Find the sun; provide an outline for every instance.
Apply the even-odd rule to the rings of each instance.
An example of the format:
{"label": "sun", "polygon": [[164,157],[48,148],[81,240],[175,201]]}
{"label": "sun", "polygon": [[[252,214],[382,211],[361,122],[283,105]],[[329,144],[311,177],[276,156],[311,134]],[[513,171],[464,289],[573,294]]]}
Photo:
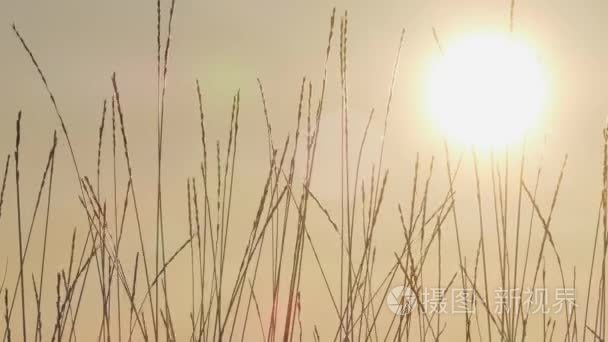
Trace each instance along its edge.
{"label": "sun", "polygon": [[449,140],[482,148],[491,148],[509,145],[523,138],[525,134],[537,124],[545,104],[546,92],[546,82],[543,68],[533,49],[522,41],[509,34],[495,33],[482,33],[465,37],[448,45],[440,56],[432,63],[428,79],[426,93],[427,106],[432,117],[443,133]]}

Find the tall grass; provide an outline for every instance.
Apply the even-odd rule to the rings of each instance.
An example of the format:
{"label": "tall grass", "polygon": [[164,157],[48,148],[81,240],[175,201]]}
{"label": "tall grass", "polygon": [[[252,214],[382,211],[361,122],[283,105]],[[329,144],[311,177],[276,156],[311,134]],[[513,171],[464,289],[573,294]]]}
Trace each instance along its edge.
{"label": "tall grass", "polygon": [[[49,239],[54,233],[49,219],[54,207],[53,187],[58,140],[55,132],[43,173],[28,230],[23,211],[23,191],[21,142],[26,132],[18,113],[14,155],[6,158],[0,193],[0,221],[3,217],[9,169],[15,172],[14,202],[17,210],[18,273],[12,293],[5,285],[6,274],[0,284],[4,297],[3,340],[63,341],[90,340],[147,341],[174,340],[206,341],[251,340],[416,341],[464,340],[471,341],[606,340],[606,264],[608,248],[608,133],[604,132],[603,181],[588,280],[584,307],[568,308],[558,316],[545,313],[539,319],[522,310],[495,312],[491,298],[493,285],[508,290],[547,286],[547,263],[557,269],[556,286],[577,288],[576,270],[569,274],[552,229],[568,158],[563,163],[547,206],[538,198],[543,169],[538,168],[534,181],[525,178],[529,163],[524,146],[520,153],[508,151],[492,153],[489,174],[484,174],[478,152],[471,148],[455,158],[445,142],[444,164],[434,155],[427,164],[416,154],[411,188],[404,203],[386,203],[392,185],[386,161],[385,147],[402,50],[406,42],[405,29],[400,34],[380,131],[379,150],[370,143],[378,114],[372,107],[361,128],[355,126],[349,100],[349,16],[332,11],[320,85],[302,76],[294,109],[292,130],[281,140],[273,129],[270,105],[261,79],[257,79],[267,136],[268,162],[265,178],[247,181],[257,190],[246,199],[257,204],[249,227],[235,224],[233,204],[241,200],[235,180],[243,166],[239,153],[241,100],[240,89],[233,95],[226,140],[210,141],[203,88],[197,79],[194,88],[201,131],[200,170],[192,170],[184,190],[187,238],[172,251],[167,248],[164,211],[164,148],[166,103],[175,1],[171,1],[163,46],[163,8],[157,1],[157,102],[156,195],[154,228],[145,225],[136,187],[125,117],[129,113],[121,99],[118,74],[111,74],[112,93],[104,100],[98,133],[94,181],[80,171],[85,169],[73,149],[69,125],[32,50],[14,24],[13,31],[32,62],[46,90],[68,148],[79,189],[76,196],[86,220],[85,230],[73,229],[66,267],[46,262]],[[324,166],[317,161],[321,134],[340,136],[340,184],[332,189],[339,194],[339,209],[324,203],[315,181]],[[476,216],[479,232],[474,249],[466,250],[462,225],[462,205],[457,206],[456,181],[469,152],[473,166]],[[435,300],[446,301],[448,290],[459,286],[472,289],[479,311],[467,311],[461,320],[423,306],[429,288],[444,289]],[[324,132],[329,65],[337,44],[339,70],[340,132]],[[384,301],[398,284],[411,289],[416,308],[397,316],[386,308]],[[27,263],[29,246],[40,205],[46,195],[40,266]],[[391,252],[391,265],[378,263],[379,237],[400,241],[400,248]],[[55,315],[50,317],[42,299],[49,295],[48,272],[54,272]],[[309,293],[302,285],[316,280],[305,265],[311,265],[320,275],[325,293]],[[99,309],[99,327],[84,326],[78,319],[82,311]],[[125,229],[137,233],[137,250],[121,250]],[[431,186],[437,182],[438,168],[448,180],[437,201],[431,194]],[[181,262],[191,274],[179,279],[169,277],[168,269]],[[111,115],[111,166],[102,163],[105,148]],[[398,217],[399,230],[381,229],[384,216]],[[322,307],[327,313],[316,322],[304,313],[310,307]],[[177,307],[172,299],[189,295],[191,302],[187,307]],[[337,249],[324,251],[318,239],[335,242]],[[178,283],[191,291],[172,292],[168,282]],[[337,270],[328,266],[328,255],[339,260]],[[490,178],[491,192],[483,192],[484,179]],[[101,180],[106,173],[112,181],[108,190]],[[325,230],[320,237],[310,226],[321,225]],[[442,51],[438,33],[432,30],[438,49]],[[26,287],[24,278],[31,276],[33,288]],[[188,322],[188,330],[178,329],[180,321]],[[125,187],[118,186],[121,175],[127,179]],[[514,5],[512,1],[510,17],[513,29]],[[135,216],[135,224],[127,222],[127,215]],[[21,304],[13,310],[18,296]],[[515,304],[524,305],[521,296]],[[17,324],[13,314],[21,316]]]}

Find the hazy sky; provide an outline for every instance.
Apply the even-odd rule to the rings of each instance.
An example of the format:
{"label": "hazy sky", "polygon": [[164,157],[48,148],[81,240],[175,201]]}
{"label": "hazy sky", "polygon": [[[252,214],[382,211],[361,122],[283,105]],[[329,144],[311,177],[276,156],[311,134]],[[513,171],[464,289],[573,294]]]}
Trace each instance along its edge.
{"label": "hazy sky", "polygon": [[[398,230],[396,204],[408,200],[416,152],[420,152],[421,166],[427,169],[431,156],[437,157],[437,184],[445,184],[443,143],[423,104],[423,87],[430,59],[438,53],[431,31],[434,26],[446,46],[454,38],[473,32],[508,29],[510,0],[426,1],[388,0],[366,1],[204,1],[178,0],[176,5],[167,97],[165,188],[167,220],[176,233],[168,238],[174,246],[186,236],[186,177],[197,175],[201,156],[195,81],[199,78],[209,122],[210,140],[226,140],[232,95],[240,88],[242,97],[240,160],[235,185],[241,195],[235,202],[236,224],[250,224],[257,204],[248,198],[258,198],[267,168],[266,131],[256,77],[264,82],[276,139],[283,139],[293,128],[302,76],[312,80],[315,94],[319,92],[331,8],[349,12],[349,96],[354,140],[358,141],[371,107],[383,114],[401,29],[405,27],[406,33],[387,140],[387,165],[390,169],[392,186],[388,193],[384,230],[393,233]],[[98,128],[103,100],[112,96],[111,73],[117,71],[143,212],[154,212],[156,130],[156,8],[155,1],[0,1],[0,160],[13,151],[16,113],[23,109],[23,149],[24,209],[28,218],[54,130],[60,128],[41,82],[9,26],[14,22],[25,37],[46,73],[69,128],[83,174],[94,176]],[[565,258],[587,264],[601,186],[602,129],[606,122],[608,99],[605,86],[608,82],[607,1],[525,0],[515,2],[515,30],[535,48],[549,73],[550,97],[540,128],[531,134],[528,172],[531,181],[541,159],[546,174],[540,189],[543,202],[548,204],[564,153],[570,155],[555,224],[557,244],[563,247]],[[66,240],[75,226],[85,229],[71,163],[64,139],[60,134],[53,222],[54,262],[67,263]],[[321,200],[336,211],[339,206],[339,190],[325,186],[339,183],[338,159],[339,103],[337,60],[335,53],[330,64],[327,113],[319,155],[319,171],[315,185]],[[470,157],[467,153],[457,189],[465,230],[477,233],[475,204]],[[0,242],[0,262],[16,259],[14,220],[14,187],[11,182]],[[382,125],[378,115],[368,148],[378,150]],[[324,311],[311,305],[309,315]],[[324,290],[312,284],[310,292]],[[487,173],[483,186],[490,190]],[[153,215],[148,215],[148,224],[153,224]]]}

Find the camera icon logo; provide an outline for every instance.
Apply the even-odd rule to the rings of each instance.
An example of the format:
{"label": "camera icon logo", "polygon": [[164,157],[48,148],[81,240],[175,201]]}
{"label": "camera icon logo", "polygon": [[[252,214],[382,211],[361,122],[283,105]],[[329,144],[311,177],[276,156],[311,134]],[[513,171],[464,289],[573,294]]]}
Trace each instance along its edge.
{"label": "camera icon logo", "polygon": [[417,304],[416,297],[414,291],[410,288],[406,286],[397,286],[390,291],[387,296],[386,303],[389,309],[395,314],[401,316],[411,313],[415,308]]}

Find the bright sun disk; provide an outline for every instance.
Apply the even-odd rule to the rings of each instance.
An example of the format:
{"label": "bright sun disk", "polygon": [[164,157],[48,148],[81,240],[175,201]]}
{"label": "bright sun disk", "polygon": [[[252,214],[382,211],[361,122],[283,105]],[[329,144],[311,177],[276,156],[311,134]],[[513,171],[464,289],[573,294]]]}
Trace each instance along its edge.
{"label": "bright sun disk", "polygon": [[546,84],[542,66],[534,52],[529,46],[507,34],[487,33],[467,37],[448,46],[443,55],[434,62],[429,77],[426,91],[428,107],[433,118],[447,138],[468,145],[473,145],[483,148],[508,145],[523,137],[537,122],[545,102]]}

